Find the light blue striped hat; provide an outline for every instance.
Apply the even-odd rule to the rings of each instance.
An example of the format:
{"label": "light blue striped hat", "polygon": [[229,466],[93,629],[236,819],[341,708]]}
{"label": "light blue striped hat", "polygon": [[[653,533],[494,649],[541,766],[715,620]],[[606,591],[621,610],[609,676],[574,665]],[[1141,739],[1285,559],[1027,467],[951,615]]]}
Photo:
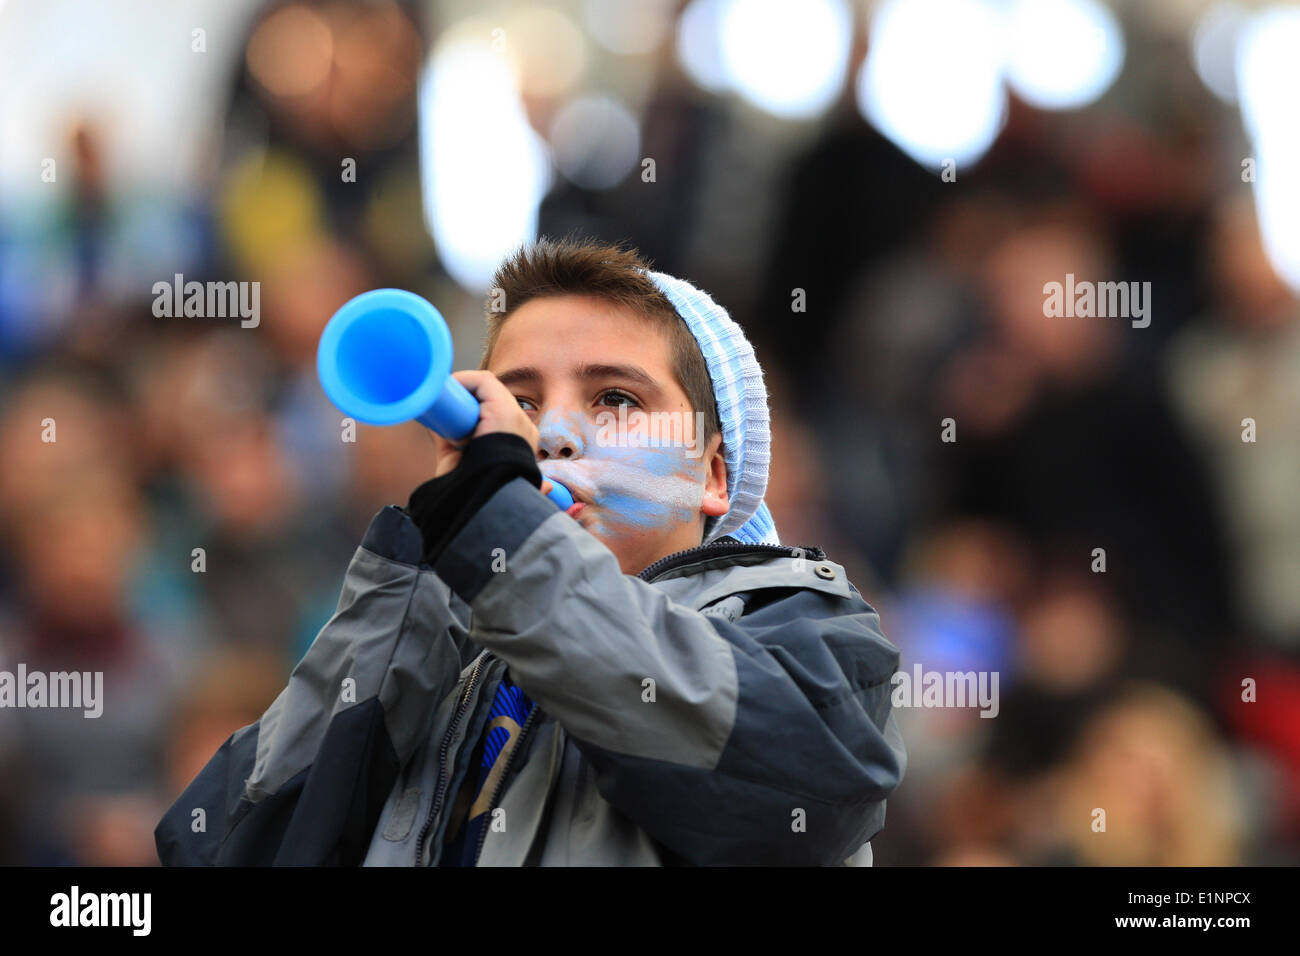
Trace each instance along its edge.
{"label": "light blue striped hat", "polygon": [[721,428],[730,508],[725,515],[706,519],[704,543],[728,536],[746,543],[780,543],[773,519],[763,499],[767,487],[770,458],[770,429],[766,387],[755,354],[741,327],[709,295],[684,280],[658,272],[647,272],[648,276],[672,303],[701,348],[712,382]]}

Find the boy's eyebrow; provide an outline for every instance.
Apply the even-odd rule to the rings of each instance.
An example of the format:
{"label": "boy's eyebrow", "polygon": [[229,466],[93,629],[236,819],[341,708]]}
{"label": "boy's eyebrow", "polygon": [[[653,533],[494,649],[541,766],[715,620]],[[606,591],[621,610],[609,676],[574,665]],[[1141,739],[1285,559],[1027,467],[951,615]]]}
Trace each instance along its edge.
{"label": "boy's eyebrow", "polygon": [[[621,378],[637,383],[650,390],[659,391],[661,386],[647,373],[638,367],[631,365],[589,364],[581,367],[577,370],[577,375],[585,380],[612,378]],[[542,376],[538,368],[527,366],[505,370],[497,376],[502,383],[508,385],[514,384],[535,385],[541,381]]]}
{"label": "boy's eyebrow", "polygon": [[540,381],[542,376],[535,367],[519,367],[514,369],[506,370],[496,376],[504,385],[519,384],[534,385]]}
{"label": "boy's eyebrow", "polygon": [[661,386],[647,373],[638,367],[630,365],[589,364],[582,367],[577,371],[580,377],[586,379],[621,378],[635,382],[648,389],[658,391]]}

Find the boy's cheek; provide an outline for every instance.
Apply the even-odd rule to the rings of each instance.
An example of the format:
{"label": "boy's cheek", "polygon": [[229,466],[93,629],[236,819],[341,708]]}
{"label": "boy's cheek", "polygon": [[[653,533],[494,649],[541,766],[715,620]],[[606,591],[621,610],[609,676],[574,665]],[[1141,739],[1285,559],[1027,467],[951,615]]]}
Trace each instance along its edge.
{"label": "boy's cheek", "polygon": [[607,493],[598,498],[593,508],[584,509],[587,519],[583,526],[593,533],[614,540],[630,541],[667,534],[697,519],[703,498],[703,488],[681,480],[669,482],[647,476],[643,484]]}
{"label": "boy's cheek", "polygon": [[659,538],[699,519],[705,495],[707,464],[682,447],[641,448],[610,446],[595,448],[588,446],[585,456],[568,461],[555,460],[543,464],[543,474],[564,484],[567,477],[574,492],[587,500],[573,519],[617,553],[620,543],[634,548],[650,538]]}

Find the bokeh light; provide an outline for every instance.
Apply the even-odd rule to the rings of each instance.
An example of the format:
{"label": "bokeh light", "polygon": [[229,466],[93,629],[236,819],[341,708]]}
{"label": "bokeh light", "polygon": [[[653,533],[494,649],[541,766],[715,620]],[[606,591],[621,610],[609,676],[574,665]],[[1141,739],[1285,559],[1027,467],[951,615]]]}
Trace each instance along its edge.
{"label": "bokeh light", "polygon": [[426,217],[444,267],[463,287],[485,289],[497,264],[510,250],[536,235],[538,205],[549,184],[549,165],[544,143],[528,123],[515,83],[515,75],[505,60],[490,47],[490,31],[458,31],[436,48],[420,84],[421,176]]}
{"label": "bokeh light", "polygon": [[721,92],[727,88],[728,79],[722,65],[721,48],[721,24],[725,0],[693,0],[683,11],[678,22],[676,42],[677,57],[688,76],[703,89],[712,92]]}
{"label": "bokeh light", "polygon": [[1123,64],[1125,47],[1122,30],[1114,15],[1097,0],[1013,0],[1006,14],[1008,35],[1006,78],[1012,89],[1028,103],[1043,109],[1069,109],[1081,107],[1095,100],[1113,83]]}
{"label": "bokeh light", "polygon": [[585,69],[587,41],[581,30],[572,18],[557,10],[538,5],[529,5],[506,18],[502,27],[490,27],[485,19],[483,39],[503,48],[492,52],[504,52],[517,66],[519,87],[531,96],[554,97],[571,90]]}
{"label": "bokeh light", "polygon": [[550,140],[556,166],[567,179],[583,188],[604,189],[617,185],[635,166],[639,155],[640,137],[636,120],[627,108],[611,97],[604,95],[590,95],[578,98],[566,104],[557,114],[550,129]]}
{"label": "bokeh light", "polygon": [[582,7],[583,22],[597,42],[613,52],[625,55],[636,55],[649,53],[661,45],[673,27],[677,0],[639,0],[635,3],[612,3],[607,0],[584,0]]}
{"label": "bokeh light", "polygon": [[720,29],[722,68],[732,88],[748,101],[774,115],[789,119],[810,119],[825,110],[841,90],[846,73],[851,43],[851,17],[846,0],[804,0],[796,8],[779,0],[726,0],[721,10]]}
{"label": "bokeh light", "polygon": [[1277,271],[1293,288],[1300,289],[1300,188],[1300,177],[1295,176],[1295,157],[1300,154],[1300,125],[1297,121],[1297,93],[1300,87],[1300,8],[1274,7],[1254,15],[1242,28],[1238,49],[1237,80],[1243,122],[1255,146],[1256,175],[1255,194],[1264,246]]}
{"label": "bokeh light", "polygon": [[857,81],[858,104],[864,116],[917,162],[937,169],[950,159],[960,164],[976,161],[989,149],[1006,119],[1007,95],[1002,82],[1003,34],[998,9],[985,0],[885,0],[870,23],[870,47]]}
{"label": "bokeh light", "polygon": [[1241,30],[1247,19],[1247,12],[1240,4],[1233,2],[1219,2],[1210,7],[1197,22],[1192,32],[1190,43],[1193,62],[1198,75],[1207,88],[1226,103],[1236,102],[1236,52]]}
{"label": "bokeh light", "polygon": [[317,12],[302,4],[293,4],[276,11],[258,26],[249,42],[245,57],[250,73],[273,96],[298,96],[312,92],[323,84],[330,73],[334,51],[334,38],[329,26]]}

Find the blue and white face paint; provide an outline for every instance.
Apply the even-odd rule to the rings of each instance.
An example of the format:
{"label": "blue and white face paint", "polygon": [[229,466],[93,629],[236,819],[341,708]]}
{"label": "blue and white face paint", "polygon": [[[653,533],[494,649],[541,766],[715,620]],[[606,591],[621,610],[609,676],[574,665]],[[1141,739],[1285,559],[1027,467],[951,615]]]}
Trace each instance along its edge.
{"label": "blue and white face paint", "polygon": [[[538,420],[540,444],[551,456],[538,466],[544,476],[563,483],[584,506],[572,516],[598,539],[615,540],[661,534],[699,519],[707,475],[707,462],[691,444],[657,442],[643,448],[636,434],[623,435],[611,443],[602,423],[580,413],[550,411]],[[571,457],[560,457],[554,450],[565,447],[573,449]]]}

